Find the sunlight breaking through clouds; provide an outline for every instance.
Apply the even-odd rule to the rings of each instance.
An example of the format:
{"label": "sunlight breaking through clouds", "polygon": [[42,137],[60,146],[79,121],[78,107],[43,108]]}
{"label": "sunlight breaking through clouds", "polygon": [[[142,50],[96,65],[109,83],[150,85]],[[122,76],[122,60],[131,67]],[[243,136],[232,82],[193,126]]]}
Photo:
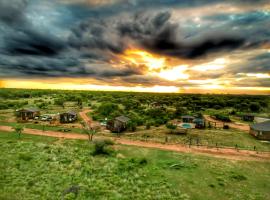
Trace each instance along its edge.
{"label": "sunlight breaking through clouds", "polygon": [[[270,86],[270,56],[269,52],[270,46],[270,15],[269,2],[264,0],[258,1],[231,0],[225,1],[198,1],[194,0],[184,1],[176,1],[136,0],[132,1],[116,0],[58,0],[52,1],[18,0],[0,1],[0,77],[1,87],[14,87],[18,86],[31,87],[29,80],[35,80],[34,84],[44,88],[41,82],[45,80],[54,80],[53,87],[66,88],[90,88],[103,86],[112,90],[118,86],[119,90],[149,91],[151,87],[151,91],[162,91],[183,92],[182,88],[189,88],[190,92],[235,92],[240,88],[249,88],[242,91],[250,93],[268,93]],[[61,82],[65,78],[70,78],[70,82]],[[47,84],[48,89],[52,85]]]}

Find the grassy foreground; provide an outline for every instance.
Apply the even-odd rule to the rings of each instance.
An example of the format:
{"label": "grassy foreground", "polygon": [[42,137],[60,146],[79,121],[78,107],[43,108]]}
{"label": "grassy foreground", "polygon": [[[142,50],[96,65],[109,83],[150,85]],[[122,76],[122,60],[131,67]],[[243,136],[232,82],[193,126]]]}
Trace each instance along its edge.
{"label": "grassy foreground", "polygon": [[0,199],[10,200],[23,199],[107,199],[113,200],[130,199],[169,199],[214,200],[218,199],[253,200],[263,200],[270,199],[269,189],[270,179],[270,172],[269,163],[246,161],[234,161],[190,154],[184,154],[124,146],[114,146],[114,154],[107,156],[95,156],[91,155],[94,146],[89,147],[88,141],[60,140],[53,138],[25,135],[20,139],[13,133],[0,132]]}

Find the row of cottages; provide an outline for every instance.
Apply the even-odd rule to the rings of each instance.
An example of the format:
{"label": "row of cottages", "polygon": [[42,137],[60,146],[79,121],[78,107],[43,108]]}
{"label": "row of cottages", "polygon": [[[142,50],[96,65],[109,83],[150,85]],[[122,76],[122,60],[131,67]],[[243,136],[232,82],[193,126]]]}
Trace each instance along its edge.
{"label": "row of cottages", "polygon": [[[16,111],[16,116],[20,119],[24,121],[26,121],[32,119],[38,118],[42,115],[40,115],[40,110],[35,108],[25,108],[17,110]],[[73,111],[67,111],[69,112],[60,113],[59,116],[60,123],[71,123],[77,120],[77,113]]]}
{"label": "row of cottages", "polygon": [[254,124],[250,126],[250,134],[251,134],[257,138],[263,140],[270,140],[270,120],[269,120],[267,121],[266,121],[259,123]]}
{"label": "row of cottages", "polygon": [[119,133],[126,130],[128,126],[128,123],[130,120],[131,119],[125,116],[119,116],[114,119],[107,122],[106,128],[112,132]]}

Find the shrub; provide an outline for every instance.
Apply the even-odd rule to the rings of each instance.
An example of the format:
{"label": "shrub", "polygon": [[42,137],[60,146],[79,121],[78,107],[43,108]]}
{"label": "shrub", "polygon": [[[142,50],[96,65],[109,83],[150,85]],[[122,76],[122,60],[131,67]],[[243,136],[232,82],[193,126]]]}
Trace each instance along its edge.
{"label": "shrub", "polygon": [[216,114],[214,115],[216,119],[226,122],[231,122],[230,118],[229,117],[229,116],[221,114]]}
{"label": "shrub", "polygon": [[94,148],[93,155],[108,155],[113,151],[107,147],[110,146],[114,144],[114,142],[113,141],[108,139],[103,139],[105,140],[95,140],[94,143]]}
{"label": "shrub", "polygon": [[238,181],[243,181],[248,179],[243,175],[239,174],[237,174],[233,173],[233,175],[231,175],[231,178]]}
{"label": "shrub", "polygon": [[177,126],[172,124],[173,123],[167,123],[166,126],[167,128],[173,130],[177,128]]}
{"label": "shrub", "polygon": [[31,155],[25,154],[19,154],[19,158],[20,160],[29,161],[32,159]]}
{"label": "shrub", "polygon": [[148,121],[146,124],[146,128],[148,131],[151,127],[151,125]]}

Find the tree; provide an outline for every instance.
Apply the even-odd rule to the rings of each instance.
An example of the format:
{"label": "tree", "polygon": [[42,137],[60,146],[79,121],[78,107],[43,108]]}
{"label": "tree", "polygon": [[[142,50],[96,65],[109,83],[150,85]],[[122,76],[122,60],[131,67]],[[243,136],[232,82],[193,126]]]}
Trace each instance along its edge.
{"label": "tree", "polygon": [[261,108],[259,103],[257,102],[251,102],[249,106],[249,107],[252,112],[256,112],[260,111]]}
{"label": "tree", "polygon": [[84,133],[88,135],[88,139],[90,143],[91,142],[93,141],[93,137],[98,131],[99,133],[100,127],[98,126],[91,126],[91,122],[86,123],[84,122],[80,122],[82,126],[83,130]]}
{"label": "tree", "polygon": [[23,133],[24,127],[23,126],[17,125],[13,127],[13,128],[18,135],[20,139],[21,136],[22,131]]}
{"label": "tree", "polygon": [[172,131],[176,129],[177,127],[178,126],[171,124],[173,123],[167,123],[166,126],[170,131],[172,134]]}
{"label": "tree", "polygon": [[127,125],[128,129],[133,132],[136,131],[137,125],[137,123],[131,120],[130,120]]}
{"label": "tree", "polygon": [[64,106],[65,100],[61,98],[56,99],[54,100],[54,104],[57,105],[62,106],[64,109]]}
{"label": "tree", "polygon": [[111,103],[102,103],[99,107],[97,111],[102,115],[107,117],[108,116],[112,113],[116,111],[117,110],[119,110],[119,106],[115,104]]}
{"label": "tree", "polygon": [[82,110],[83,106],[83,102],[82,98],[78,97],[77,100],[77,104]]}

